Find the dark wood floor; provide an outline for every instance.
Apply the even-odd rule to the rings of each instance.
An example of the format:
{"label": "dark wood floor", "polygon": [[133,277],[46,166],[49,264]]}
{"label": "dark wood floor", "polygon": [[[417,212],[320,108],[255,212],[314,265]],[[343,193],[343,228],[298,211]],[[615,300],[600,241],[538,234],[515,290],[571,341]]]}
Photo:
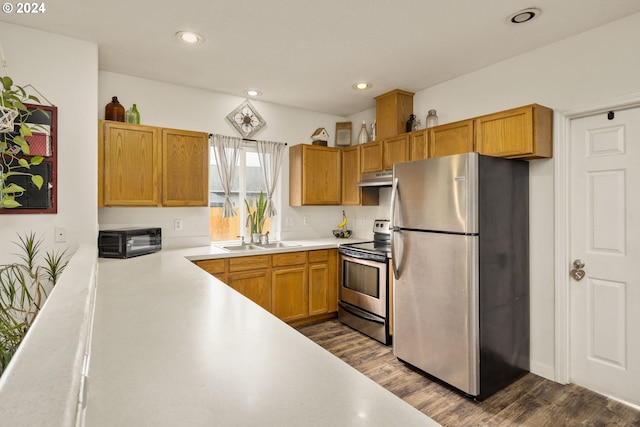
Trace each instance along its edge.
{"label": "dark wood floor", "polygon": [[409,368],[393,356],[392,348],[381,344],[332,319],[324,322],[298,327],[300,332],[409,403],[444,426],[591,426],[640,426],[640,412],[620,403],[574,385],[561,385],[532,374],[528,374],[510,386],[480,403],[475,402],[431,380]]}

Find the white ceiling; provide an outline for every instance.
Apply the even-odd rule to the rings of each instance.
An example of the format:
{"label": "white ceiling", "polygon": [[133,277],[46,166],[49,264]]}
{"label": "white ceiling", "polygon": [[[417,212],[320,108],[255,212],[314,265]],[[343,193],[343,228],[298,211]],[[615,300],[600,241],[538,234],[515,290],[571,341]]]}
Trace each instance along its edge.
{"label": "white ceiling", "polygon": [[[99,47],[99,69],[241,96],[246,89],[259,89],[263,94],[259,100],[342,116],[353,114],[375,106],[374,97],[395,88],[418,91],[472,71],[640,11],[640,0],[264,0],[59,0],[45,2],[46,12],[38,15],[1,14],[0,20],[97,43]],[[535,6],[543,11],[539,18],[526,24],[516,26],[506,23],[506,18],[515,11]],[[206,43],[186,47],[173,35],[179,30],[192,30],[204,36]],[[358,93],[350,87],[357,81],[371,82],[374,88]]]}

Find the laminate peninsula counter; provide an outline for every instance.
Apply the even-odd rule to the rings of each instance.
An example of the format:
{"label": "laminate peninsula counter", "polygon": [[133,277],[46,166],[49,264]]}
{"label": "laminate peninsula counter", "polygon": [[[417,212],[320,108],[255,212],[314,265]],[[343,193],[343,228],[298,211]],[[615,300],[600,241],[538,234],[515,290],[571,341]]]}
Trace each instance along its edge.
{"label": "laminate peninsula counter", "polygon": [[[99,259],[97,286],[87,374],[78,424],[91,427],[168,426],[439,426],[437,423],[195,265],[190,260],[240,255],[215,248],[173,249],[126,260]],[[339,242],[334,239],[301,242],[297,248],[270,249],[268,253],[336,247]]]}

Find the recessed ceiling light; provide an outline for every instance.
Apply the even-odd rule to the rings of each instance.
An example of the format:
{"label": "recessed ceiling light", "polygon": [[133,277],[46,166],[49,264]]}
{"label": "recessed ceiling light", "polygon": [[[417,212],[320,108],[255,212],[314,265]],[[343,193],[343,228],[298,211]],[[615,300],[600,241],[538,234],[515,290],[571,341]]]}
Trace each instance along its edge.
{"label": "recessed ceiling light", "polygon": [[357,90],[366,90],[371,88],[373,86],[369,83],[365,82],[358,82],[360,83],[355,83],[352,87]]}
{"label": "recessed ceiling light", "polygon": [[537,8],[527,8],[514,13],[507,18],[507,22],[514,24],[520,24],[531,21],[539,16],[543,12]]}
{"label": "recessed ceiling light", "polygon": [[204,38],[198,34],[193,32],[185,31],[180,31],[176,33],[176,37],[180,40],[185,43],[192,44],[198,44],[203,42]]}
{"label": "recessed ceiling light", "polygon": [[263,94],[259,91],[254,89],[249,89],[251,90],[245,90],[244,93],[248,96],[254,97],[262,95]]}

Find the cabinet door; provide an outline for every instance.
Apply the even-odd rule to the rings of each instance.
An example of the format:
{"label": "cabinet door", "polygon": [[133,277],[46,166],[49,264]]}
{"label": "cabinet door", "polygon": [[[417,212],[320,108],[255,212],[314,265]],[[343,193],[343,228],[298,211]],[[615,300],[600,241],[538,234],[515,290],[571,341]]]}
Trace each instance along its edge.
{"label": "cabinet door", "polygon": [[208,206],[208,168],[208,137],[206,133],[169,129],[162,129],[163,162],[162,179],[162,201],[164,206]]}
{"label": "cabinet door", "polygon": [[302,197],[304,205],[339,205],[341,201],[340,196],[341,189],[340,182],[340,153],[339,149],[328,147],[318,147],[306,145],[303,152],[302,183]]}
{"label": "cabinet door", "polygon": [[327,313],[328,311],[329,272],[329,267],[327,263],[309,264],[309,316]]}
{"label": "cabinet door", "polygon": [[154,127],[135,125],[130,125],[118,122],[104,121],[103,138],[99,148],[102,152],[103,166],[104,206],[160,206],[159,189],[159,178],[161,158],[159,135],[159,129]]}
{"label": "cabinet door", "polygon": [[194,261],[195,264],[223,282],[226,283],[228,282],[228,278],[226,273],[227,267],[227,260],[223,259],[211,259],[205,260]]}
{"label": "cabinet door", "polygon": [[383,170],[383,152],[382,141],[375,141],[363,144],[360,146],[361,150],[361,173],[378,172]]}
{"label": "cabinet door", "polygon": [[276,268],[272,269],[272,313],[285,322],[302,319],[308,316],[308,293],[307,270],[306,264],[300,266]]}
{"label": "cabinet door", "polygon": [[465,120],[434,127],[429,129],[429,157],[437,157],[470,152],[474,151],[474,143],[473,120]]}
{"label": "cabinet door", "polygon": [[329,249],[327,250],[317,250],[309,252],[309,316],[313,315],[336,312],[338,308],[338,254],[337,249]]}
{"label": "cabinet door", "polygon": [[245,272],[231,273],[228,276],[228,286],[245,296],[268,311],[272,311],[272,300],[271,277],[268,273],[268,270],[254,270]]}
{"label": "cabinet door", "polygon": [[423,129],[425,130],[416,131],[409,134],[409,161],[426,159],[428,157],[427,144],[427,139],[428,133],[427,129]]}
{"label": "cabinet door", "polygon": [[407,134],[403,134],[383,141],[383,170],[391,170],[394,163],[404,162],[409,160],[409,139]]}
{"label": "cabinet door", "polygon": [[500,157],[535,158],[552,157],[552,109],[538,105],[526,106],[480,117],[475,120],[476,144],[476,149],[483,154]]}
{"label": "cabinet door", "polygon": [[353,146],[341,150],[342,161],[341,164],[341,205],[359,205],[361,202],[361,189],[357,185],[360,179],[360,146]]}

